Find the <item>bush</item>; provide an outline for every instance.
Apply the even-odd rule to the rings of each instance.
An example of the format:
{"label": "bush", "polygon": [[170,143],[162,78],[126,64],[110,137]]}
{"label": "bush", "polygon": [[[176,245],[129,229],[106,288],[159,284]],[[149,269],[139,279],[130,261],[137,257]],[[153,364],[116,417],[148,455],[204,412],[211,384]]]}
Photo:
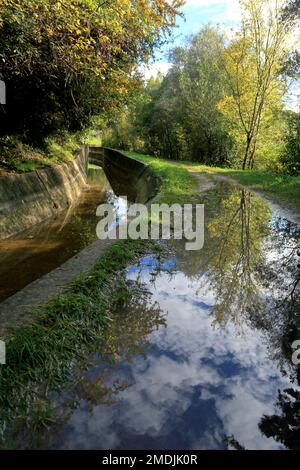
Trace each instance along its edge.
{"label": "bush", "polygon": [[289,174],[295,176],[300,174],[300,114],[295,114],[290,117],[289,122],[289,130],[287,135],[285,148],[283,154],[280,159],[285,171]]}

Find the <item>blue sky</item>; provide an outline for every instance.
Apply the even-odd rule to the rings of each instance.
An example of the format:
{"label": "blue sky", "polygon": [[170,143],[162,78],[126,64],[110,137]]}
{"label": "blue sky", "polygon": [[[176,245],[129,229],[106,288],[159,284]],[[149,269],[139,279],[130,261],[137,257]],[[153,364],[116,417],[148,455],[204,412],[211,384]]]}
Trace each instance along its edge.
{"label": "blue sky", "polygon": [[169,49],[177,45],[183,44],[189,36],[198,32],[202,26],[208,23],[217,24],[226,27],[230,27],[238,24],[240,17],[239,0],[186,0],[186,4],[182,9],[182,13],[184,14],[184,18],[178,18],[177,23],[177,28],[174,29],[170,43],[157,52],[157,59],[155,63],[150,66],[149,70],[145,70],[145,75],[148,79],[152,74],[156,75],[157,71],[160,70],[165,73],[171,65],[168,62],[167,53]]}
{"label": "blue sky", "polygon": [[198,32],[202,25],[209,23],[221,24],[226,25],[230,25],[238,22],[240,17],[240,9],[238,0],[187,0],[186,5],[182,8],[185,18],[178,19],[178,29],[175,29],[174,36],[180,36],[181,38]]}
{"label": "blue sky", "polygon": [[[217,24],[225,29],[235,28],[239,25],[241,17],[240,11],[239,0],[186,0],[186,3],[182,10],[184,17],[177,20],[177,28],[174,29],[170,43],[157,52],[155,62],[151,64],[148,68],[143,68],[144,77],[148,79],[153,75],[156,76],[158,71],[166,74],[171,65],[168,61],[168,50],[173,47],[179,45],[183,45],[188,37],[198,32],[202,26],[208,23]],[[299,110],[300,87],[298,81],[295,83],[291,83],[289,92],[286,97],[287,107],[294,110]]]}

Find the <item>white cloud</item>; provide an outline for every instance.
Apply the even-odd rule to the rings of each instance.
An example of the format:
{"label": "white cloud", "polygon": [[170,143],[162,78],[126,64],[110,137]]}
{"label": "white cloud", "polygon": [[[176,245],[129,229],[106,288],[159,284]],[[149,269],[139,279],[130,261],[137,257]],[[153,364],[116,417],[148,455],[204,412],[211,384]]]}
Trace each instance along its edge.
{"label": "white cloud", "polygon": [[164,75],[166,75],[169,69],[171,68],[172,64],[168,62],[156,62],[148,65],[142,65],[140,68],[141,73],[142,73],[146,80],[149,80],[152,76],[156,78],[159,72],[163,74]]}
{"label": "white cloud", "polygon": [[[288,379],[283,377],[274,360],[268,356],[269,350],[262,333],[245,324],[242,335],[238,325],[231,324],[219,329],[212,327],[212,306],[214,302],[214,292],[206,288],[199,290],[199,279],[190,279],[181,272],[173,276],[162,272],[153,283],[151,267],[140,272],[140,268],[133,267],[127,270],[127,279],[146,284],[152,294],[151,303],[159,305],[163,312],[169,312],[167,318],[168,326],[154,332],[150,340],[156,347],[147,347],[147,354],[138,356],[124,365],[121,354],[120,365],[116,362],[111,369],[100,364],[84,380],[83,392],[90,389],[89,381],[101,377],[99,382],[117,392],[114,386],[127,385],[123,391],[107,396],[99,394],[100,405],[89,403],[82,394],[80,405],[71,411],[71,416],[63,431],[56,440],[56,448],[73,449],[105,449],[128,448],[134,444],[136,449],[146,445],[168,448],[174,444],[194,449],[223,449],[223,437],[232,435],[248,449],[259,449],[268,450],[282,448],[280,444],[262,435],[258,425],[264,414],[270,415],[274,414],[278,390],[290,385]],[[125,322],[123,334],[127,335]],[[205,286],[209,279],[207,275]]]}

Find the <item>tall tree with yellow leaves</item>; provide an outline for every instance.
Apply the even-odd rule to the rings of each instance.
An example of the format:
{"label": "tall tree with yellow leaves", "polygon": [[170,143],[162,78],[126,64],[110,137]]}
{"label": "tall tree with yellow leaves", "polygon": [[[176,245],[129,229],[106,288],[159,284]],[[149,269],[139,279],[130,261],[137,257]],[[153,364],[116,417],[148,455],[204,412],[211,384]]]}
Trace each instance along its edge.
{"label": "tall tree with yellow leaves", "polygon": [[273,107],[281,103],[284,92],[284,81],[280,75],[282,63],[289,50],[291,33],[291,23],[288,19],[283,17],[283,11],[285,4],[285,0],[241,0],[242,16],[242,26],[228,46],[223,54],[223,59],[228,85],[228,94],[219,104],[219,108],[230,122],[233,135],[237,141],[242,168],[253,168],[260,135],[262,131],[264,122],[269,120]]}

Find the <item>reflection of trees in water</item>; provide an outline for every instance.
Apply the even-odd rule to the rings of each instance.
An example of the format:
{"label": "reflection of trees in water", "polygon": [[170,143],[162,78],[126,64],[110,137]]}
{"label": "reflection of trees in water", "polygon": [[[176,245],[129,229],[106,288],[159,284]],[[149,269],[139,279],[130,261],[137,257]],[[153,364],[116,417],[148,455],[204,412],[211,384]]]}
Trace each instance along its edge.
{"label": "reflection of trees in water", "polygon": [[259,299],[259,292],[257,276],[259,268],[263,261],[263,241],[268,232],[269,211],[262,200],[254,198],[250,193],[243,190],[235,190],[221,205],[220,213],[208,222],[208,230],[216,248],[212,252],[209,269],[209,278],[216,296],[215,323],[221,323],[232,319],[237,323],[244,321],[244,316],[249,306],[255,304],[258,309]]}
{"label": "reflection of trees in water", "polygon": [[[270,231],[269,222],[270,211],[261,199],[252,197],[248,192],[234,188],[225,197],[215,201],[215,209],[208,201],[206,213],[208,217],[204,250],[197,253],[185,252],[183,257],[179,252],[180,265],[188,276],[194,277],[200,271],[200,293],[211,290],[216,299],[215,316],[215,324],[220,324],[230,320],[240,324],[245,321],[250,322],[252,326],[266,333],[271,358],[279,363],[282,373],[300,387],[300,368],[292,363],[292,343],[300,338],[300,234],[292,223],[278,217],[273,219]],[[276,405],[278,412],[272,416],[263,416],[259,424],[259,428],[265,436],[272,438],[291,449],[300,448],[300,390],[290,388],[279,392]]]}
{"label": "reflection of trees in water", "polygon": [[212,291],[215,298],[215,324],[225,323],[231,320],[241,324],[245,319],[245,314],[249,306],[254,304],[259,308],[260,301],[258,283],[259,272],[264,261],[263,243],[268,234],[268,227],[270,212],[266,204],[262,199],[253,197],[251,193],[238,188],[225,186],[225,193],[220,191],[221,196],[212,202],[209,197],[206,206],[206,229],[204,250],[197,252],[184,252],[183,256],[179,252],[180,266],[188,276],[195,276],[200,272],[199,283],[199,292]]}
{"label": "reflection of trees in water", "polygon": [[266,304],[269,306],[259,320],[255,315],[251,315],[254,325],[259,328],[265,330],[268,335],[273,359],[278,360],[283,373],[290,376],[299,381],[292,360],[292,343],[300,338],[300,263],[300,232],[295,232],[294,225],[286,224],[280,228],[280,232],[272,241],[272,260],[268,265],[268,271],[262,272],[261,277],[265,290]]}
{"label": "reflection of trees in water", "polygon": [[166,326],[166,317],[156,303],[152,305],[149,293],[141,286],[137,287],[132,285],[129,291],[129,298],[123,301],[121,296],[120,302],[113,313],[113,321],[105,334],[101,345],[100,352],[95,365],[80,381],[72,399],[67,405],[70,410],[81,400],[84,400],[92,407],[96,405],[112,405],[118,401],[118,395],[125,390],[131,385],[126,376],[122,374],[122,368],[136,359],[140,356],[145,356],[146,352],[152,345],[151,340],[149,338],[154,331]]}
{"label": "reflection of trees in water", "polygon": [[274,438],[277,442],[281,442],[287,449],[300,449],[300,392],[293,389],[286,389],[286,390],[278,392],[278,399],[276,406],[281,414],[275,414],[271,416],[263,416],[259,424],[259,428],[266,437],[270,438]]}
{"label": "reflection of trees in water", "polygon": [[[208,217],[206,228],[205,249],[199,252],[185,252],[184,241],[175,243],[180,267],[191,279],[201,273],[199,280],[201,293],[210,290],[214,293],[216,301],[215,314],[215,324],[223,324],[230,320],[240,324],[246,321],[256,328],[265,332],[268,339],[270,354],[273,359],[279,362],[282,372],[300,386],[300,377],[299,368],[292,364],[292,343],[300,337],[300,296],[299,243],[293,226],[275,218],[273,230],[269,230],[269,211],[265,203],[259,198],[255,198],[245,191],[234,188],[215,201],[215,208],[208,201],[206,213]],[[164,324],[164,320],[157,306],[151,306],[142,294],[138,305],[133,305],[126,311],[114,313],[117,317],[106,339],[105,361],[110,363],[112,367],[84,380],[77,395],[92,404],[114,404],[118,399],[119,393],[129,387],[130,383],[124,374],[115,374],[121,367],[143,353],[149,346],[147,338],[152,331]],[[263,416],[259,424],[260,431],[266,436],[280,442],[288,448],[300,448],[300,391],[290,388],[279,392],[277,402],[277,413],[271,416]]]}
{"label": "reflection of trees in water", "polygon": [[[212,256],[209,268],[210,281],[213,285],[217,300],[216,322],[221,322],[228,318],[241,321],[249,320],[253,326],[264,331],[267,336],[271,357],[279,363],[282,373],[300,386],[300,368],[292,363],[292,345],[295,340],[300,340],[300,234],[293,225],[278,217],[273,224],[273,229],[268,237],[268,217],[262,204],[254,205],[247,193],[242,194],[240,204],[234,212],[233,207],[239,203],[233,195],[225,201],[223,214],[209,222],[209,231],[220,240],[218,255]],[[291,449],[300,448],[300,390],[289,388],[278,393],[277,409],[279,413],[272,416],[263,416],[258,427],[267,437],[271,437]],[[232,213],[232,217],[227,221],[227,213]],[[247,316],[240,315],[246,311]]]}
{"label": "reflection of trees in water", "polygon": [[[279,261],[274,261],[273,270],[280,273],[274,285],[275,292],[281,292],[281,295],[268,299],[270,307],[266,316],[269,317],[265,325],[273,323],[272,327],[267,329],[269,338],[272,357],[279,362],[283,374],[299,387],[300,385],[300,367],[292,363],[292,358],[293,352],[292,345],[296,340],[300,340],[300,249],[299,238],[300,234],[298,232],[298,241],[292,238],[289,249],[285,245],[285,237],[282,238],[281,248],[285,258],[284,266]],[[278,392],[278,397],[276,405],[277,413],[271,416],[263,416],[259,424],[260,429],[267,437],[271,437],[285,446],[290,449],[300,449],[300,389],[289,388]],[[293,237],[289,230],[294,229],[287,224],[286,229],[286,237]]]}
{"label": "reflection of trees in water", "polygon": [[[283,375],[300,386],[300,368],[292,363],[292,345],[295,340],[300,340],[300,234],[293,225],[280,218],[275,219],[269,236],[266,216],[262,205],[255,206],[247,197],[242,195],[241,203],[228,224],[228,230],[224,231],[226,214],[209,223],[210,230],[224,237],[217,263],[213,259],[215,272],[214,282],[218,282],[214,288],[217,294],[216,322],[221,322],[224,317],[239,321],[249,320],[254,327],[264,331],[267,335],[271,358],[279,363]],[[266,436],[284,444],[287,448],[300,449],[300,390],[289,388],[278,393],[277,408],[279,413],[272,416],[263,416],[258,427]],[[230,207],[234,199],[230,197],[230,201],[226,201],[226,206]],[[247,316],[240,315],[247,311]],[[240,232],[240,243],[237,237]],[[230,222],[236,220],[236,225]]]}

